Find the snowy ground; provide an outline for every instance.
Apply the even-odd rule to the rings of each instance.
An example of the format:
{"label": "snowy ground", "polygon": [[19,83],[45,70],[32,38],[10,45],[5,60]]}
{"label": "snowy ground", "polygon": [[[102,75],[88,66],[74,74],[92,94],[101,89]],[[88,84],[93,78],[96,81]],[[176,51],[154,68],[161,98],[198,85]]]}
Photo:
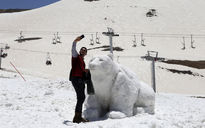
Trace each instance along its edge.
{"label": "snowy ground", "polygon": [[[163,93],[156,94],[156,109],[155,107],[156,115],[149,115],[143,112],[135,116],[127,118],[121,119],[109,119],[98,121],[86,123],[76,124],[71,123],[73,117],[76,99],[75,98],[75,93],[70,82],[66,79],[61,79],[55,80],[25,76],[26,82],[17,74],[0,71],[0,113],[0,120],[1,128],[65,128],[69,127],[82,128],[138,128],[136,127],[145,128],[205,128],[205,98],[195,98],[187,95],[167,94],[161,94]],[[63,124],[64,120],[68,122],[67,125]]]}
{"label": "snowy ground", "polygon": [[[191,97],[191,95],[204,96],[205,94],[204,77],[172,73],[161,68],[184,70],[189,70],[195,73],[205,76],[205,69],[197,69],[189,67],[177,65],[172,65],[156,62],[156,83],[157,87],[156,102],[156,115],[150,115],[142,113],[132,117],[121,119],[109,119],[81,124],[71,124],[74,113],[76,98],[74,90],[71,84],[68,80],[68,74],[71,67],[70,62],[70,51],[72,42],[77,35],[85,34],[85,39],[78,45],[78,49],[82,46],[89,48],[93,48],[109,44],[108,38],[101,33],[107,31],[107,27],[112,27],[120,36],[113,39],[113,45],[123,48],[123,52],[114,51],[114,60],[121,64],[126,66],[136,73],[139,79],[151,85],[151,81],[150,62],[140,59],[150,50],[159,52],[159,56],[170,59],[191,60],[204,60],[205,50],[204,39],[205,23],[204,10],[205,0],[142,0],[102,0],[94,2],[86,2],[83,0],[62,0],[54,4],[41,8],[19,13],[3,14],[0,15],[0,47],[4,48],[7,43],[11,48],[7,50],[4,49],[4,53],[8,53],[7,57],[2,59],[2,68],[5,70],[0,70],[0,128],[61,128],[65,127],[88,128],[189,128],[205,128],[205,99]],[[87,64],[94,55],[101,55],[108,54],[108,51],[101,51],[102,49],[89,50],[85,60]],[[29,41],[18,43],[14,40],[18,38],[21,30],[24,37],[40,37],[43,39]],[[100,44],[89,45],[93,35],[94,41],[96,32],[99,32]],[[59,32],[62,44],[52,44],[55,32]],[[154,8],[157,12],[157,17],[146,17],[147,10]],[[26,82],[16,73],[10,62],[12,62],[21,73],[25,76]],[[49,66],[45,64],[48,51],[53,64]],[[141,33],[144,33],[146,47],[140,46],[141,37]],[[191,48],[190,37],[193,33],[193,37],[195,49]],[[134,34],[136,34],[137,47],[132,47],[133,44]],[[186,49],[182,51],[183,43],[183,36],[185,37]],[[68,126],[62,123],[68,120]]]}
{"label": "snowy ground", "polygon": [[[10,64],[11,61],[22,73],[37,76],[56,79],[59,78],[67,78],[71,67],[71,46],[74,39],[81,34],[85,34],[85,38],[77,45],[78,51],[82,45],[88,48],[94,48],[109,44],[108,37],[101,33],[107,31],[107,27],[113,28],[115,32],[121,36],[113,38],[113,47],[121,47],[125,51],[114,51],[115,60],[121,64],[126,66],[136,73],[139,79],[151,85],[151,73],[150,62],[141,59],[141,56],[145,56],[148,51],[159,51],[159,56],[170,59],[189,60],[204,60],[205,50],[205,40],[204,29],[205,23],[204,10],[205,0],[174,0],[113,0],[103,0],[92,2],[86,2],[83,0],[62,0],[58,2],[44,7],[28,11],[17,13],[6,13],[0,15],[0,47],[4,48],[7,43],[11,48],[2,53],[8,53],[7,57],[2,59],[1,67],[5,69],[14,71],[14,69]],[[195,73],[205,76],[205,69],[197,69],[189,67],[176,65],[164,64],[160,62],[156,64],[156,75],[157,91],[162,93],[172,93],[201,95],[205,95],[204,77],[187,75],[188,74],[178,74],[169,72],[161,68],[166,68],[180,70],[189,70]],[[94,55],[104,55],[110,52],[102,49],[97,49],[89,50],[88,55],[84,58],[87,66],[89,61]],[[20,30],[25,38],[32,37],[41,37],[42,39],[36,40],[32,40],[20,43],[15,41],[20,35]],[[157,16],[153,17],[146,17],[146,13],[152,8],[157,10]],[[58,31],[62,43],[52,44],[53,39]],[[89,45],[93,35],[94,43],[96,38],[96,32],[98,32],[98,36],[101,44]],[[190,38],[190,34],[193,34],[193,37],[195,49],[191,48]],[[48,57],[47,52],[53,64],[48,67],[45,63]],[[145,39],[145,46],[140,45],[141,37],[141,33],[144,33],[143,39]],[[185,38],[186,50],[182,49],[183,35]],[[133,47],[134,34],[136,34],[136,39],[137,47]]]}

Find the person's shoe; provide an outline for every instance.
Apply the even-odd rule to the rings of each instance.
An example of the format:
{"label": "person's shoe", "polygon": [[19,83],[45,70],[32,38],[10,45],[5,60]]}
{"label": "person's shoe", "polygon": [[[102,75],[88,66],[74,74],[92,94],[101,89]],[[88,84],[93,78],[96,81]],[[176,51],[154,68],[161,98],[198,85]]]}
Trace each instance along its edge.
{"label": "person's shoe", "polygon": [[85,122],[89,122],[89,121],[83,118],[82,117],[82,113],[78,112],[75,112],[75,115],[73,119],[73,123],[78,123]]}
{"label": "person's shoe", "polygon": [[80,123],[81,121],[81,114],[79,112],[75,112],[75,115],[73,119],[73,123]]}
{"label": "person's shoe", "polygon": [[81,122],[88,122],[90,121],[86,119],[82,117],[81,117]]}

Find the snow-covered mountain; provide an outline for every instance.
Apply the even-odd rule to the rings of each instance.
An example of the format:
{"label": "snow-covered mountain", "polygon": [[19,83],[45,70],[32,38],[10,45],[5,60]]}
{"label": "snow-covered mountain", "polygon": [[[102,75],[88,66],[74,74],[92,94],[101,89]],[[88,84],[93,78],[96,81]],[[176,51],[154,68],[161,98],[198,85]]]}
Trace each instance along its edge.
{"label": "snow-covered mountain", "polygon": [[[8,44],[11,48],[8,50],[4,50],[9,56],[2,60],[2,67],[6,70],[14,70],[10,63],[11,62],[23,73],[53,78],[57,78],[62,77],[67,78],[70,70],[70,51],[72,42],[77,35],[85,34],[86,38],[78,44],[78,48],[85,46],[91,49],[86,58],[87,63],[94,55],[103,54],[108,54],[108,51],[102,51],[102,45],[109,45],[108,37],[101,33],[107,31],[107,27],[113,28],[115,32],[121,36],[113,38],[114,46],[125,49],[122,51],[114,51],[115,60],[133,70],[139,78],[149,84],[151,84],[150,62],[140,59],[149,51],[159,51],[159,56],[170,59],[191,60],[203,60],[205,51],[204,38],[205,18],[203,15],[205,1],[201,0],[151,0],[104,0],[89,2],[82,0],[62,0],[58,2],[41,8],[23,12],[7,14],[0,14],[0,38],[1,48]],[[189,67],[177,65],[172,65],[161,63],[156,63],[156,80],[158,92],[182,93],[191,94],[205,94],[204,89],[205,78],[204,80],[205,73],[204,69],[197,69]],[[164,68],[191,71],[200,76],[196,76],[185,74],[178,74],[169,72]],[[34,38],[38,37],[43,39],[26,41],[18,44],[16,40],[20,35],[21,30],[24,38]],[[157,16],[147,17],[146,14],[150,9],[155,10]],[[58,34],[62,43],[52,44],[54,36]],[[101,44],[90,45],[92,38],[95,42],[96,32]],[[52,60],[52,65],[48,66],[45,63],[48,57]],[[133,47],[134,34],[136,37],[137,47]],[[140,44],[142,34],[146,47]],[[191,33],[194,41],[193,45],[196,48],[191,48]],[[183,46],[184,42],[186,49],[182,50]]]}
{"label": "snow-covered mountain", "polygon": [[[205,19],[203,15],[204,4],[204,0],[198,0],[197,2],[193,0],[167,0],[169,1],[160,0],[103,0],[92,2],[87,2],[83,0],[62,0],[54,4],[48,5],[48,6],[21,13],[11,14],[7,14],[1,15],[1,29],[12,30],[20,31],[20,30],[24,31],[28,30],[33,31],[47,31],[45,30],[53,31],[57,31],[64,32],[62,31],[79,32],[90,32],[105,31],[107,27],[111,27],[119,32],[130,32],[159,33],[194,34],[203,34],[204,30],[204,23]],[[147,19],[146,15],[149,9],[155,9],[158,17],[148,18]]]}
{"label": "snow-covered mountain", "polygon": [[[72,41],[79,35],[84,34],[85,38],[77,45],[78,50],[82,46],[86,46],[89,50],[85,59],[87,66],[89,61],[93,56],[107,54],[110,52],[105,50],[105,45],[109,45],[108,37],[102,34],[102,32],[108,32],[107,27],[113,28],[115,33],[120,35],[113,38],[113,46],[122,48],[124,51],[114,51],[114,60],[134,71],[139,79],[151,85],[151,61],[146,61],[140,57],[147,55],[147,51],[158,51],[158,56],[166,59],[185,60],[204,60],[205,50],[205,33],[204,0],[103,0],[88,2],[81,0],[62,0],[58,2],[44,7],[24,12],[0,14],[0,48],[5,48],[7,43],[10,49],[3,49],[3,53],[8,53],[7,57],[1,59],[0,82],[0,120],[1,128],[12,128],[16,127],[21,128],[65,128],[69,127],[82,128],[137,128],[135,127],[144,128],[205,128],[205,112],[203,108],[205,104],[204,99],[205,91],[205,69],[199,69],[182,65],[170,64],[159,62],[155,62],[156,83],[157,89],[155,107],[155,115],[150,115],[142,112],[132,117],[120,119],[109,119],[87,123],[75,124],[71,122],[73,117],[76,100],[75,92],[68,78],[68,76],[71,66],[71,49]],[[20,43],[14,41],[22,36],[28,40]],[[148,17],[146,15],[150,8],[156,16]],[[60,43],[53,44],[58,33]],[[26,81],[16,72],[15,67],[22,74]],[[45,65],[48,59],[52,61],[52,65]],[[95,43],[97,34],[100,44]],[[144,41],[144,47],[140,42]],[[134,43],[135,37],[136,35],[136,44]],[[63,124],[67,121],[67,125]],[[181,72],[180,75],[177,71]],[[94,45],[89,44],[94,43]]]}

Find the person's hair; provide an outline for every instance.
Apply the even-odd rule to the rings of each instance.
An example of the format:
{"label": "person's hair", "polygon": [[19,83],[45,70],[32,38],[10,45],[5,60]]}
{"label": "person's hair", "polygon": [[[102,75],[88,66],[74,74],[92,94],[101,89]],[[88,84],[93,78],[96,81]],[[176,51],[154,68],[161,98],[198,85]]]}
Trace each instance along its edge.
{"label": "person's hair", "polygon": [[81,49],[85,49],[87,53],[87,48],[85,47],[81,47],[80,51]]}

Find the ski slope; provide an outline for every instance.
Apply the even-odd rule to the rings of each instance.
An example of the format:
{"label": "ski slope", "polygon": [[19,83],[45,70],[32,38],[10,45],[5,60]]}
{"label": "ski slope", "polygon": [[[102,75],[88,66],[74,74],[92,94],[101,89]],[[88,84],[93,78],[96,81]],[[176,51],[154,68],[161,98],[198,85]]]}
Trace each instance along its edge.
{"label": "ski slope", "polygon": [[[115,33],[121,35],[113,38],[113,46],[123,48],[123,51],[114,51],[115,60],[133,70],[140,79],[151,85],[151,75],[150,66],[151,62],[143,60],[140,57],[146,55],[148,50],[159,52],[159,57],[170,59],[189,60],[203,60],[205,51],[204,38],[205,18],[203,15],[205,1],[201,0],[170,0],[166,1],[162,0],[113,0],[103,0],[92,2],[86,2],[82,0],[62,0],[56,3],[40,8],[29,11],[7,14],[0,14],[0,39],[1,47],[4,47],[6,43],[10,46],[10,50],[4,50],[9,56],[2,60],[1,67],[7,70],[14,70],[10,63],[11,62],[24,74],[49,78],[68,78],[69,71],[71,66],[70,64],[71,46],[72,42],[77,35],[85,34],[86,38],[78,44],[78,50],[82,45],[91,48],[100,47],[104,45],[109,45],[108,37],[102,34],[102,32],[107,32],[107,27],[113,28]],[[173,65],[156,62],[156,77],[157,91],[162,92],[186,94],[205,94],[204,77],[195,76],[184,74],[179,74],[168,72],[162,68],[166,68],[180,70],[189,70],[195,73],[205,76],[205,69],[197,69],[189,67],[177,65]],[[98,48],[98,49],[89,50],[85,60],[87,64],[91,58],[96,55],[106,54],[110,51],[101,51],[104,49]],[[19,38],[21,30],[24,38],[40,37],[43,39],[22,42],[18,44],[15,40]],[[156,9],[157,16],[153,17],[145,17],[149,9]],[[62,43],[52,44],[53,39],[57,32]],[[93,41],[96,37],[96,32],[101,44],[90,45],[93,34]],[[48,57],[52,59],[52,65],[48,66],[45,64]],[[140,45],[141,37],[142,32],[145,43],[145,47]],[[137,47],[132,47],[135,34],[136,36]],[[195,48],[191,48],[191,35],[193,35],[194,45]],[[184,38],[186,49],[182,51],[183,45],[183,36]]]}
{"label": "ski slope", "polygon": [[[91,2],[86,2],[82,0],[62,0],[56,3],[40,8],[28,11],[16,13],[0,14],[0,48],[4,48],[8,44],[10,49],[3,49],[3,53],[8,53],[7,57],[2,59],[0,74],[0,120],[1,128],[15,128],[13,127],[30,128],[65,128],[69,127],[84,128],[128,128],[132,127],[149,128],[205,128],[205,112],[203,108],[205,104],[204,100],[205,88],[205,69],[198,69],[180,65],[168,64],[157,62],[155,63],[156,81],[157,90],[155,115],[149,115],[145,113],[141,113],[133,117],[116,120],[111,119],[101,120],[84,124],[75,124],[71,123],[74,113],[76,99],[74,90],[71,84],[68,80],[68,76],[71,66],[71,49],[72,41],[79,35],[84,34],[85,38],[78,44],[77,49],[85,45],[89,50],[85,59],[87,66],[90,59],[94,56],[108,54],[110,51],[102,51],[104,45],[109,45],[108,37],[102,34],[102,32],[108,32],[107,27],[113,28],[115,33],[120,35],[113,38],[113,46],[123,48],[123,51],[114,51],[114,60],[134,71],[139,79],[151,85],[151,62],[141,59],[141,56],[145,56],[148,51],[159,51],[159,56],[168,59],[191,60],[204,60],[205,50],[205,24],[204,9],[205,1],[201,0],[123,0],[103,0]],[[171,69],[191,71],[197,75],[180,74],[167,71],[166,68]],[[14,41],[20,37],[20,31],[25,38],[42,38],[42,39],[26,41],[21,43]],[[149,9],[156,9],[156,16],[152,17],[145,17]],[[58,34],[62,43],[53,44],[53,38]],[[26,82],[16,72],[11,63],[20,71],[25,78]],[[191,48],[191,34],[193,37],[195,48]],[[52,61],[52,65],[46,65],[46,61],[49,57]],[[141,45],[141,37],[142,33],[146,47]],[[133,45],[134,35],[136,35],[136,47],[132,47]],[[96,34],[99,39],[100,44],[95,44]],[[182,51],[183,45],[183,36],[186,48]],[[94,45],[90,45],[93,35]],[[68,122],[68,125],[63,124],[64,120]]]}

